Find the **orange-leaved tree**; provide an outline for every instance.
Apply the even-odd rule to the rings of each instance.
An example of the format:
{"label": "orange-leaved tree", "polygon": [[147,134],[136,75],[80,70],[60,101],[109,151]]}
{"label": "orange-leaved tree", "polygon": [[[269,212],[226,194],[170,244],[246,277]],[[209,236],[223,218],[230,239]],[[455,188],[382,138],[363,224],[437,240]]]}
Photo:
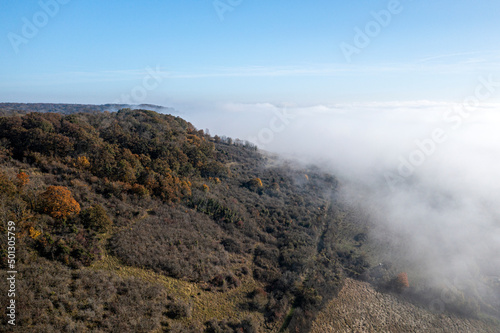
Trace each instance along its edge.
{"label": "orange-leaved tree", "polygon": [[258,188],[262,188],[263,186],[262,180],[259,178],[253,178],[249,183],[253,186],[257,187]]}
{"label": "orange-leaved tree", "polygon": [[395,285],[396,283],[396,289],[399,291],[401,291],[409,287],[408,275],[404,272],[402,272],[397,275]]}
{"label": "orange-leaved tree", "polygon": [[25,172],[21,172],[16,175],[17,180],[17,184],[21,187],[22,187],[28,184],[29,182],[29,176]]}
{"label": "orange-leaved tree", "polygon": [[72,196],[70,190],[65,187],[59,186],[49,186],[47,190],[40,195],[39,200],[40,198],[41,209],[44,213],[48,214],[54,218],[59,219],[64,219],[73,214],[78,214],[81,209],[79,204]]}

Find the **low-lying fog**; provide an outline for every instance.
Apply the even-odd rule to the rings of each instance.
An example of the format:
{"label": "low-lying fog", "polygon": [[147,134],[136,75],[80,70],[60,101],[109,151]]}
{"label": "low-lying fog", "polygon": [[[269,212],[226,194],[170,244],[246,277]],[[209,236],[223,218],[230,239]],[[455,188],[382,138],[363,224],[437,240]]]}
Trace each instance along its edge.
{"label": "low-lying fog", "polygon": [[345,195],[353,201],[360,203],[375,224],[371,236],[388,244],[382,248],[382,257],[396,260],[408,270],[410,279],[426,278],[426,283],[439,285],[446,284],[458,288],[473,281],[479,282],[473,287],[479,294],[486,286],[481,282],[500,279],[500,105],[484,103],[474,104],[469,101],[464,104],[422,102],[358,104],[304,107],[263,104],[231,104],[218,107],[219,117],[214,118],[212,112],[194,114],[191,120],[196,124],[203,124],[214,132],[254,142],[261,148],[306,162],[322,165],[343,180]]}

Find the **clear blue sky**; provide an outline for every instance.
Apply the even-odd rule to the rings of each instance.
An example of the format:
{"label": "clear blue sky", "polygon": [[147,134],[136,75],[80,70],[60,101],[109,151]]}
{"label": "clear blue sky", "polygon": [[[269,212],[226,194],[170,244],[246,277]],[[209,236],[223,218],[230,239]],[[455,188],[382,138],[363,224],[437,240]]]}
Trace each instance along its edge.
{"label": "clear blue sky", "polygon": [[[5,1],[0,1],[0,102],[46,102],[107,103],[125,100],[122,96],[136,92],[134,102],[168,105],[185,102],[292,103],[307,104],[421,100],[458,101],[471,94],[480,75],[496,75],[500,81],[500,2],[493,0],[401,0],[397,13],[393,13],[388,24],[375,23],[372,13],[387,10],[391,1],[365,0],[334,1],[330,0],[220,0],[232,9],[222,13],[217,11],[212,0],[71,0],[55,9],[49,6],[49,14],[38,1]],[[348,62],[341,49],[342,42],[355,47],[356,27],[364,31],[368,24],[374,29],[368,46],[359,47]],[[161,80],[148,79],[148,68],[158,72]],[[27,27],[32,24],[39,30],[34,32]],[[41,0],[46,4],[57,0]]]}

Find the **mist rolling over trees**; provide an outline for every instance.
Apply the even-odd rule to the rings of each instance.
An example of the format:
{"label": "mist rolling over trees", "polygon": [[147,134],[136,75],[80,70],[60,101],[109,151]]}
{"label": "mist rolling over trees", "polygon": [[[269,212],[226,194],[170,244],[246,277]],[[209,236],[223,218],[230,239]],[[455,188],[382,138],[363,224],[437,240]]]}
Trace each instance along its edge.
{"label": "mist rolling over trees", "polygon": [[[270,120],[276,110],[285,109],[293,118],[284,130],[273,132],[273,138],[260,147],[292,157],[299,163],[314,163],[335,174],[343,181],[342,193],[369,217],[372,227],[369,233],[375,242],[380,262],[394,262],[407,272],[412,286],[423,294],[426,288],[436,288],[438,292],[423,302],[430,308],[441,311],[455,302],[468,303],[471,312],[477,312],[483,299],[495,305],[489,312],[498,314],[500,266],[500,132],[499,104],[485,104],[463,111],[464,104],[433,103],[424,101],[411,103],[381,103],[307,107],[280,107],[272,105],[239,105],[235,116],[235,106],[228,107],[232,112],[221,111],[225,116],[243,119],[244,127],[232,128],[232,132],[238,132],[257,137],[263,125]],[[259,120],[245,119],[246,115],[259,113]]]}

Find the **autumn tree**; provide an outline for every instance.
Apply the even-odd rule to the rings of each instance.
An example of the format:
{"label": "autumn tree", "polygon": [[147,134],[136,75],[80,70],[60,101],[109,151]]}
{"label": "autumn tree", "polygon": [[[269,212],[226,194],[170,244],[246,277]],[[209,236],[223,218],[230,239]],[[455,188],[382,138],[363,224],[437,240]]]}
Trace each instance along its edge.
{"label": "autumn tree", "polygon": [[76,166],[82,169],[86,169],[90,168],[91,165],[87,157],[85,156],[80,156],[76,159],[75,166]]}
{"label": "autumn tree", "polygon": [[80,211],[80,206],[78,202],[73,198],[71,192],[66,187],[58,186],[49,186],[47,190],[41,194],[40,193],[39,201],[41,205],[41,211],[57,219],[64,219],[73,214],[78,214]]}
{"label": "autumn tree", "polygon": [[25,172],[21,172],[16,175],[17,181],[17,183],[19,187],[23,187],[29,183],[29,176]]}
{"label": "autumn tree", "polygon": [[395,280],[394,285],[395,289],[399,292],[401,292],[405,289],[409,287],[409,283],[407,274],[406,272],[402,272],[398,274]]}
{"label": "autumn tree", "polygon": [[148,190],[145,186],[138,184],[134,184],[130,190],[128,191],[131,193],[136,195],[141,198],[145,198],[149,197],[150,194]]}
{"label": "autumn tree", "polygon": [[261,179],[259,178],[254,178],[252,179],[246,183],[245,184],[246,187],[251,190],[257,192],[261,192],[263,188],[263,184]]}

